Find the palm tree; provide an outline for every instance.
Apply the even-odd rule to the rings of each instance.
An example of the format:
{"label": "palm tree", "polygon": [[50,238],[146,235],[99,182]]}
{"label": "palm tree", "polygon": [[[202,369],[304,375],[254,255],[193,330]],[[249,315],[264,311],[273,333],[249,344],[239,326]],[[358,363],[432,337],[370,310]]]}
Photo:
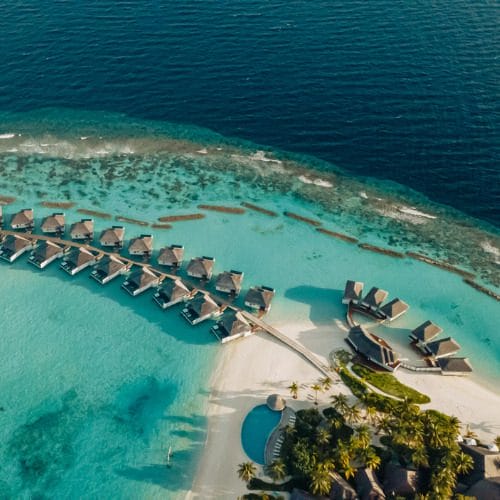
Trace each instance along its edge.
{"label": "palm tree", "polygon": [[367,406],[365,410],[365,417],[368,422],[369,423],[373,425],[377,423],[378,419],[378,413],[376,408],[372,406]]}
{"label": "palm tree", "polygon": [[320,380],[320,382],[322,386],[324,391],[326,391],[330,390],[332,384],[332,380],[328,376]]}
{"label": "palm tree", "polygon": [[455,469],[457,473],[462,475],[466,474],[472,470],[474,466],[474,462],[471,456],[460,451],[456,456],[454,460]]}
{"label": "palm tree", "polygon": [[311,482],[310,484],[311,492],[316,495],[325,495],[329,493],[331,487],[330,470],[329,468],[325,467],[320,463],[313,471],[310,478]]}
{"label": "palm tree", "polygon": [[361,448],[366,448],[370,445],[372,436],[369,428],[365,425],[360,425],[356,430],[356,434],[355,436],[356,440]]}
{"label": "palm tree", "polygon": [[494,439],[494,444],[498,447],[500,448],[500,435],[499,436],[495,436],[497,437]]}
{"label": "palm tree", "polygon": [[318,390],[319,392],[322,388],[319,384],[315,383],[317,384],[313,384],[311,387],[312,390],[315,391],[315,400],[314,404],[317,405],[318,405]]}
{"label": "palm tree", "polygon": [[238,465],[238,475],[241,480],[248,483],[251,479],[255,477],[257,471],[256,467],[254,463],[249,461],[250,462],[244,462]]}
{"label": "palm tree", "polygon": [[288,388],[293,398],[293,399],[297,399],[298,395],[299,386],[298,385],[296,382],[292,382],[292,383]]}
{"label": "palm tree", "polygon": [[321,427],[317,429],[316,436],[316,442],[320,445],[325,445],[329,443],[331,436],[327,429]]}
{"label": "palm tree", "polygon": [[332,401],[334,409],[341,415],[344,416],[344,415],[346,411],[349,407],[348,403],[348,399],[346,395],[340,393],[333,396],[332,397]]}
{"label": "palm tree", "polygon": [[282,481],[287,475],[287,471],[285,463],[281,459],[277,459],[272,462],[266,469],[267,474],[275,481]]}
{"label": "palm tree", "polygon": [[419,446],[419,447],[415,449],[411,456],[411,460],[414,466],[417,467],[428,467],[429,465],[429,461],[425,446]]}
{"label": "palm tree", "polygon": [[351,423],[355,423],[359,422],[361,417],[361,413],[359,407],[355,404],[351,406],[350,406],[346,412],[345,411],[345,416],[347,420]]}
{"label": "palm tree", "polygon": [[471,430],[470,425],[471,424],[467,424],[466,427],[465,437],[470,438],[477,438],[477,434],[473,431]]}
{"label": "palm tree", "polygon": [[345,478],[348,480],[354,476],[356,472],[356,470],[349,462],[343,469],[343,473]]}
{"label": "palm tree", "polygon": [[363,459],[364,457],[364,462],[366,467],[369,469],[376,469],[380,466],[381,462],[381,458],[377,455],[373,449],[374,448],[368,448],[365,453]]}

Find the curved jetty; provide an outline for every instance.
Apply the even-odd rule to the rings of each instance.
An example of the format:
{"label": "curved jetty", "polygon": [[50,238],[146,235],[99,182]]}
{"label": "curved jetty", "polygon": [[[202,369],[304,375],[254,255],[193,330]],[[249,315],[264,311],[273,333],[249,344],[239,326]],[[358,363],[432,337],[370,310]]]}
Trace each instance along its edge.
{"label": "curved jetty", "polygon": [[470,280],[474,280],[475,276],[474,274],[456,267],[448,263],[435,260],[425,255],[410,251],[405,254],[412,258],[440,268],[454,273],[459,275]]}
{"label": "curved jetty", "polygon": [[149,226],[149,222],[139,220],[122,216],[116,216],[115,219],[116,220],[120,222],[126,222],[132,224],[143,226]]}
{"label": "curved jetty", "polygon": [[203,219],[205,216],[205,214],[200,213],[197,213],[193,214],[180,215],[164,216],[160,217],[157,219],[161,222],[176,222],[194,220]]}
{"label": "curved jetty", "polygon": [[197,207],[200,209],[219,212],[225,213],[236,214],[244,214],[245,210],[242,208],[235,207],[231,207],[216,205],[208,205],[202,204]]}
{"label": "curved jetty", "polygon": [[56,208],[69,209],[75,206],[75,202],[69,202],[71,201],[65,202],[64,202],[42,201],[40,204],[41,206],[49,208]]}
{"label": "curved jetty", "polygon": [[258,206],[254,204],[246,202],[242,202],[241,205],[246,208],[255,211],[269,216],[276,217],[279,215],[278,213]]}
{"label": "curved jetty", "polygon": [[284,214],[287,217],[306,223],[313,226],[321,226],[322,224],[320,221],[312,219],[293,213],[294,212],[285,211]]}
{"label": "curved jetty", "polygon": [[106,213],[93,210],[79,208],[78,210],[77,208],[77,212],[80,213],[93,216],[100,218],[107,219],[111,219],[113,215]]}
{"label": "curved jetty", "polygon": [[324,228],[319,227],[315,230],[323,234],[337,238],[350,243],[358,243],[358,239],[345,234],[329,230]]}
{"label": "curved jetty", "polygon": [[382,254],[390,256],[397,258],[404,258],[405,256],[403,253],[399,252],[389,249],[380,247],[366,243],[360,243],[358,246],[363,249]]}

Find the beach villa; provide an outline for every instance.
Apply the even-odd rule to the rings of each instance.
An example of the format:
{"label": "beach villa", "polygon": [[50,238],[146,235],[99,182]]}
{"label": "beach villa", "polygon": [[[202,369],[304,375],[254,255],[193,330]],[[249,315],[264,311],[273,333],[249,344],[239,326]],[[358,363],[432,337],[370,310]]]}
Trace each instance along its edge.
{"label": "beach villa", "polygon": [[395,298],[380,308],[380,312],[386,317],[384,318],[390,321],[395,320],[404,314],[409,309],[409,305],[403,301],[398,298]]}
{"label": "beach villa", "polygon": [[221,320],[217,322],[217,324],[213,326],[211,330],[214,335],[223,343],[242,337],[249,336],[252,332],[252,327],[239,311],[231,311],[223,316]]}
{"label": "beach villa", "polygon": [[104,285],[118,276],[124,274],[129,269],[129,265],[123,262],[118,258],[112,255],[109,255],[102,258],[91,272],[90,276],[101,284]]}
{"label": "beach villa", "polygon": [[19,235],[8,235],[3,241],[0,247],[0,258],[8,262],[12,263],[19,257],[26,252],[34,248],[34,245],[32,241]]}
{"label": "beach villa", "polygon": [[212,276],[213,269],[215,262],[215,258],[209,257],[204,256],[191,259],[191,260],[187,267],[186,271],[189,276],[200,279],[205,280],[209,280]]}
{"label": "beach villa", "polygon": [[84,269],[96,263],[96,257],[93,253],[86,249],[82,247],[78,247],[73,249],[63,261],[61,262],[60,267],[66,272],[71,275],[75,275]]}
{"label": "beach villa", "polygon": [[233,295],[234,296],[238,296],[241,290],[244,274],[245,273],[238,271],[232,270],[228,272],[223,272],[217,276],[215,287],[217,291]]}
{"label": "beach villa", "polygon": [[130,242],[128,249],[129,254],[137,256],[150,256],[152,252],[153,248],[153,236],[144,234],[139,237],[132,239]]}
{"label": "beach villa", "polygon": [[23,209],[18,212],[12,216],[11,225],[12,229],[20,229],[29,230],[33,229],[34,225],[34,214],[33,209]]}
{"label": "beach villa", "polygon": [[244,303],[247,307],[258,310],[262,312],[268,312],[271,307],[271,302],[275,295],[275,289],[265,286],[258,286],[250,288],[245,297]]}
{"label": "beach villa", "polygon": [[181,245],[170,245],[161,249],[158,258],[158,264],[171,267],[179,267],[183,261],[184,251],[184,247]]}
{"label": "beach villa", "polygon": [[136,296],[142,293],[151,287],[158,286],[160,279],[156,274],[146,267],[142,267],[141,269],[130,275],[130,277],[121,285],[131,296]]}
{"label": "beach villa", "polygon": [[168,279],[162,285],[154,294],[153,299],[161,308],[165,309],[183,301],[190,296],[191,292],[180,279],[172,280]]}
{"label": "beach villa", "polygon": [[352,347],[359,354],[369,361],[386,370],[393,371],[400,365],[397,355],[391,347],[382,339],[370,333],[362,325],[357,325],[350,329],[346,340]]}
{"label": "beach villa", "polygon": [[65,213],[54,213],[53,214],[44,218],[41,225],[41,229],[42,233],[47,234],[55,234],[59,236],[65,233]]}
{"label": "beach villa", "polygon": [[347,305],[351,304],[358,305],[362,297],[363,288],[365,283],[349,280],[346,283],[342,303]]}
{"label": "beach villa", "polygon": [[417,347],[422,348],[423,344],[431,341],[443,331],[442,328],[435,324],[431,321],[427,320],[412,331],[409,336],[410,339],[417,344]]}
{"label": "beach villa", "polygon": [[31,254],[28,260],[30,263],[41,269],[45,268],[49,264],[55,260],[62,257],[64,253],[64,248],[50,241],[42,241]]}
{"label": "beach villa", "polygon": [[192,325],[194,325],[213,317],[220,313],[221,309],[219,305],[206,293],[202,293],[189,302],[186,308],[183,309],[182,314],[185,319]]}
{"label": "beach villa", "polygon": [[80,219],[82,220],[71,225],[70,232],[70,236],[72,240],[92,240],[94,237],[94,223],[93,219]]}
{"label": "beach villa", "polygon": [[99,240],[102,247],[107,247],[122,248],[123,244],[125,232],[125,228],[122,226],[113,226],[110,228],[106,229],[102,232]]}

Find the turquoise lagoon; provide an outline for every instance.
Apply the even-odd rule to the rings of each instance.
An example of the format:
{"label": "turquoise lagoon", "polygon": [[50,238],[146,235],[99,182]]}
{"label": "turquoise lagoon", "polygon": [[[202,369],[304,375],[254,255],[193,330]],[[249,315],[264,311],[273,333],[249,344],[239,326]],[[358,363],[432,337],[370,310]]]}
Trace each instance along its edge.
{"label": "turquoise lagoon", "polygon": [[[0,264],[0,295],[3,348],[0,352],[0,422],[1,442],[0,496],[26,498],[38,495],[54,498],[181,498],[190,486],[206,433],[205,409],[210,374],[220,348],[204,323],[193,329],[180,319],[178,307],[164,313],[152,303],[150,292],[133,299],[120,289],[120,279],[102,288],[84,272],[72,279],[53,265],[41,273],[22,258],[12,265]],[[97,125],[86,117],[64,125],[49,120],[30,130],[27,118],[11,119],[0,133],[0,195],[17,196],[16,203],[3,208],[7,215],[26,206],[34,206],[37,219],[54,211],[38,205],[43,200],[73,200],[77,206],[154,222],[161,215],[197,212],[199,202],[237,205],[248,200],[280,213],[287,209],[323,221],[325,227],[353,235],[371,243],[427,252],[475,271],[485,284],[498,291],[498,234],[492,229],[395,185],[384,185],[321,171],[313,161],[271,151],[256,154],[258,146],[226,139],[193,128],[163,128],[153,123],[126,124],[119,120],[95,132]],[[346,278],[381,287],[411,304],[408,314],[383,329],[393,345],[406,355],[408,330],[430,318],[459,341],[474,367],[476,376],[491,384],[500,376],[499,303],[465,285],[460,277],[411,259],[393,259],[318,233],[303,223],[281,217],[273,218],[249,211],[242,216],[208,212],[205,219],[174,224],[173,229],[161,231],[125,224],[127,237],[153,231],[156,249],[167,243],[185,244],[186,256],[211,255],[216,258],[216,272],[235,268],[245,272],[245,287],[262,283],[276,288],[277,296],[268,320],[275,324],[310,319],[315,326],[333,325],[343,318],[341,295]],[[301,333],[300,340],[314,351],[315,327]],[[169,445],[174,449],[173,468],[165,468],[165,458]],[[83,217],[73,209],[65,211],[69,222]],[[96,233],[112,222],[96,219]]]}

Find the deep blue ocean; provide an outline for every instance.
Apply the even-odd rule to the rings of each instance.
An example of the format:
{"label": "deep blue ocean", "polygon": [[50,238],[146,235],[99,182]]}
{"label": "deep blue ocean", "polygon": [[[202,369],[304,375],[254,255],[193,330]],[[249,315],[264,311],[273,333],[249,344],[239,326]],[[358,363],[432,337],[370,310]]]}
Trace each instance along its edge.
{"label": "deep blue ocean", "polygon": [[0,3],[0,111],[26,111],[51,107],[122,112],[135,117],[202,126],[224,134],[291,151],[310,154],[326,160],[351,173],[393,180],[411,187],[433,199],[500,226],[500,88],[499,2],[483,0],[375,0],[233,0],[187,0],[180,2],[153,0],[105,0],[69,1],[25,0]]}

